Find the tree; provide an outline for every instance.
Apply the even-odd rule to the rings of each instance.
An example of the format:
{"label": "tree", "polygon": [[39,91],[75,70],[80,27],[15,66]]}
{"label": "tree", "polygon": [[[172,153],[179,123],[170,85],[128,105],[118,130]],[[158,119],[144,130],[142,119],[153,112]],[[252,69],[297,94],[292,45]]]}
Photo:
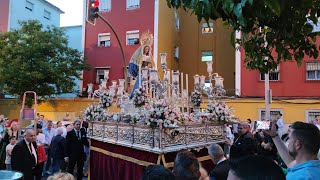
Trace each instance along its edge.
{"label": "tree", "polygon": [[75,49],[68,47],[68,40],[63,30],[60,28],[52,26],[45,28],[37,21],[32,20],[20,22],[21,28],[8,32],[0,33],[0,85],[6,93],[19,97],[26,91],[35,91],[41,100],[51,97],[53,95],[61,94],[67,92],[72,92],[75,85],[75,79],[80,77],[82,70],[89,68],[82,53]]}
{"label": "tree", "polygon": [[241,39],[234,39],[234,32],[232,33],[233,45],[236,41],[245,51],[245,63],[248,69],[256,69],[263,73],[276,68],[281,61],[290,61],[295,60],[299,66],[305,55],[315,58],[318,58],[318,48],[316,44],[316,39],[317,33],[313,31],[313,25],[317,24],[320,13],[320,0],[167,0],[167,3],[170,8],[182,8],[187,11],[191,10],[197,17],[199,22],[203,19],[208,22],[210,19],[215,20],[219,18],[223,20],[235,30],[241,30],[242,35]]}

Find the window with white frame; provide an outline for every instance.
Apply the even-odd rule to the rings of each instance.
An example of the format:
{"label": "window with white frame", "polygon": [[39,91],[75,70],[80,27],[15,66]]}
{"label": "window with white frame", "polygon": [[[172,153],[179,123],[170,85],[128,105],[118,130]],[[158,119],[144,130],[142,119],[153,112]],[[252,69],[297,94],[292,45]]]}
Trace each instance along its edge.
{"label": "window with white frame", "polygon": [[98,47],[110,47],[110,33],[101,33],[99,34],[98,35]]}
{"label": "window with white frame", "polygon": [[139,31],[137,30],[133,31],[127,31],[126,34],[126,41],[127,39],[126,44],[128,45],[132,45],[139,44]]}
{"label": "window with white frame", "polygon": [[306,110],[306,122],[311,123],[314,121],[316,116],[320,116],[320,109],[316,110]]}
{"label": "window with white frame", "polygon": [[206,22],[202,24],[202,33],[204,34],[209,33],[213,33],[213,27],[214,23],[213,22],[209,22],[209,26],[208,27],[208,23]]}
{"label": "window with white frame", "polygon": [[[279,64],[275,70],[270,70],[269,75],[269,80],[272,81],[279,81],[280,79],[280,71]],[[263,81],[265,80],[265,74],[261,73],[260,74],[260,80]]]}
{"label": "window with white frame", "polygon": [[110,11],[111,9],[111,0],[100,0],[99,3],[99,11]]}
{"label": "window with white frame", "polygon": [[140,0],[126,0],[127,7],[126,5],[127,9],[132,9],[139,8],[140,4]]}
{"label": "window with white frame", "polygon": [[320,80],[320,62],[307,62],[306,65],[306,80]]}
{"label": "window with white frame", "polygon": [[33,8],[34,4],[29,1],[26,1],[26,4],[25,8],[29,10],[29,11],[33,11]]}
{"label": "window with white frame", "polygon": [[213,51],[202,51],[201,54],[201,61],[205,62],[209,61],[213,61]]}
{"label": "window with white frame", "polygon": [[101,84],[102,80],[106,79],[110,79],[109,78],[110,67],[103,67],[101,68],[96,68],[96,84]]}
{"label": "window with white frame", "polygon": [[[271,109],[270,112],[270,118],[271,120],[275,120],[277,119],[276,115],[277,117],[277,114],[281,113],[283,116],[283,110],[281,109]],[[265,109],[259,109],[259,120],[265,120],[266,116],[265,115]]]}
{"label": "window with white frame", "polygon": [[44,18],[48,20],[52,19],[51,18],[51,13],[49,11],[45,10],[44,11]]}

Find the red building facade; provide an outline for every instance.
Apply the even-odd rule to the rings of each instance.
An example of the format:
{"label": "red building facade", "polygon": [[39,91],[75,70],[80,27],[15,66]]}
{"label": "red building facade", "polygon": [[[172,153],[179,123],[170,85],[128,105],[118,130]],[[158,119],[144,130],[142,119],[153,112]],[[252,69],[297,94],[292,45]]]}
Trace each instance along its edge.
{"label": "red building facade", "polygon": [[[272,89],[272,97],[285,97],[292,98],[296,97],[311,98],[320,97],[320,58],[315,59],[311,57],[305,57],[303,60],[302,65],[299,67],[295,61],[289,62],[283,62],[279,65],[277,70],[270,73],[270,89]],[[265,93],[265,84],[262,75],[257,71],[251,71],[246,69],[244,63],[245,53],[243,49],[241,51],[241,97],[264,97]],[[318,47],[320,43],[318,40]]]}
{"label": "red building facade", "polygon": [[[154,14],[155,5],[153,0],[136,0],[132,1],[124,0],[100,0],[100,13],[114,28],[120,40],[124,50],[126,62],[126,66],[127,66],[132,55],[140,46],[137,39],[145,32],[149,30],[153,35],[154,31]],[[98,79],[103,77],[100,72],[107,71],[109,72],[109,79],[108,84],[110,85],[111,80],[119,79],[124,77],[123,73],[125,68],[124,67],[121,51],[115,35],[107,25],[102,20],[98,18],[95,27],[89,23],[86,23],[84,36],[85,40],[84,51],[88,62],[92,68],[90,71],[84,71],[83,78],[83,87],[86,87],[90,83],[94,84],[94,88],[98,89]]]}
{"label": "red building facade", "polygon": [[9,2],[10,4],[9,0],[1,0],[0,11],[0,32],[7,32],[8,28],[9,12]]}

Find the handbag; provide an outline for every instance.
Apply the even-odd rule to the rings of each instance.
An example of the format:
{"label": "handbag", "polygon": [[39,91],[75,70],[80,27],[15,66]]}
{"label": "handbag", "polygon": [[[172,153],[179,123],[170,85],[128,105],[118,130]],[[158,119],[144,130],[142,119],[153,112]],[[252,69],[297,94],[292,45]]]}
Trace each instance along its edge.
{"label": "handbag", "polygon": [[44,145],[41,145],[37,147],[38,155],[38,164],[40,164],[46,161],[47,159],[46,153],[45,150]]}

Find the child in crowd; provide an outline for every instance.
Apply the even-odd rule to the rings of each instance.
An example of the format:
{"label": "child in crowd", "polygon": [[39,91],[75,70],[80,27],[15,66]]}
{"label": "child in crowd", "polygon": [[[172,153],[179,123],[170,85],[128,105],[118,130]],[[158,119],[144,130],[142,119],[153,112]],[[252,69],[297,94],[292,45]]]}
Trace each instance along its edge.
{"label": "child in crowd", "polygon": [[6,157],[5,162],[7,171],[8,170],[12,170],[11,165],[11,154],[14,147],[16,143],[16,138],[15,136],[11,136],[10,138],[9,136],[9,142],[10,142],[6,147]]}

